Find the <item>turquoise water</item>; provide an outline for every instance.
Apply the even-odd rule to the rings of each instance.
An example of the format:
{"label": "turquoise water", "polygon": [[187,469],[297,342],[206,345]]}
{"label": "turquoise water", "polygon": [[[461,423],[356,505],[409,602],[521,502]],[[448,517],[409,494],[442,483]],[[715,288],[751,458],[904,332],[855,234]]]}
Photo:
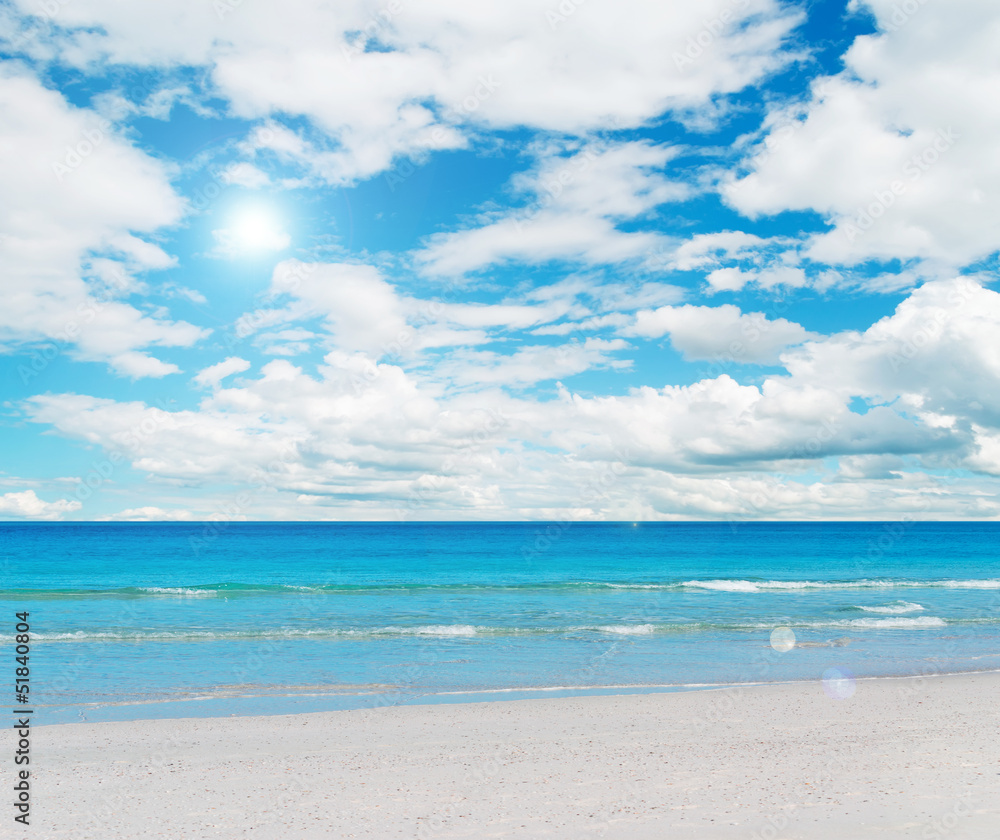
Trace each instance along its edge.
{"label": "turquoise water", "polygon": [[[0,638],[11,644],[15,610],[31,612],[33,698],[41,723],[99,719],[284,712],[395,704],[630,690],[666,690],[731,683],[820,679],[832,669],[855,677],[1000,669],[1000,527],[993,523],[599,523],[459,523],[7,524],[0,525],[0,600],[6,620]],[[771,632],[789,626],[797,643],[788,651],[771,645]]]}

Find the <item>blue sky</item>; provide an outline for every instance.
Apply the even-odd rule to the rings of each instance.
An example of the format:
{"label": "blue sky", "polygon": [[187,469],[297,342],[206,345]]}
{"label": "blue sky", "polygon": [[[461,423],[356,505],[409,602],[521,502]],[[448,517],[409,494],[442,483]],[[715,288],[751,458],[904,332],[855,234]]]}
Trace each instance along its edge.
{"label": "blue sky", "polygon": [[101,0],[0,3],[0,257],[3,267],[0,517],[8,519],[873,519],[996,518],[1000,452],[1000,298],[994,288],[1000,239],[1000,169],[992,139],[1000,128],[1000,11],[984,0],[783,3],[759,0],[498,3],[301,2],[292,13],[236,0],[182,0],[153,9]]}

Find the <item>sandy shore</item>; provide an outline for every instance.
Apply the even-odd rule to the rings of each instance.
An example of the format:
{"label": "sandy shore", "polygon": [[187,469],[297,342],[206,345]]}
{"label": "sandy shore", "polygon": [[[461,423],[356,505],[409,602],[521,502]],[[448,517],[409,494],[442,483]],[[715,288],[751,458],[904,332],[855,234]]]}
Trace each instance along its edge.
{"label": "sandy shore", "polygon": [[63,725],[38,728],[34,734],[33,828],[23,836],[90,838],[422,838],[839,838],[994,838],[1000,835],[1000,673],[905,680],[859,680],[856,694],[848,700],[831,700],[816,683],[663,694],[404,707],[288,716]]}

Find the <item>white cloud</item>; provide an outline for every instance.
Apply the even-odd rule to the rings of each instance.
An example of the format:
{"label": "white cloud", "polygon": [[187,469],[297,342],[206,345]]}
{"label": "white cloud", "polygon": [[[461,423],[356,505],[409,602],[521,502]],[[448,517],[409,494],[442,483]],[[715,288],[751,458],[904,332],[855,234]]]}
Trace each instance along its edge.
{"label": "white cloud", "polygon": [[[285,260],[276,267],[268,294],[275,306],[243,315],[237,325],[242,335],[281,324],[322,320],[326,333],[321,339],[326,345],[353,352],[362,352],[374,359],[399,356],[410,359],[432,348],[480,344],[493,340],[508,340],[510,333],[565,318],[584,318],[595,309],[623,308],[631,310],[646,302],[678,299],[684,291],[666,284],[625,285],[562,281],[491,303],[454,302],[404,297],[377,267],[358,263],[303,263],[297,260]],[[269,343],[266,352],[278,355],[295,355],[310,348],[304,339],[319,337],[312,331],[299,328],[262,333],[257,343]]]}
{"label": "white cloud", "polygon": [[852,5],[872,9],[882,30],[876,35],[858,37],[846,56],[844,73],[816,83],[814,96],[804,109],[784,107],[771,119],[773,148],[755,158],[751,173],[724,186],[724,196],[739,210],[752,216],[804,209],[816,210],[835,224],[833,230],[813,237],[807,256],[819,261],[852,265],[868,259],[924,259],[940,273],[978,260],[1000,249],[1000,165],[993,140],[1000,131],[1000,72],[994,59],[1000,23],[1000,9],[988,0],[955,0],[946,4],[924,3],[900,25],[893,22],[902,5],[892,0],[870,0]]}
{"label": "white cloud", "polygon": [[98,94],[91,99],[91,106],[99,113],[115,123],[136,115],[165,121],[169,120],[176,104],[181,103],[201,116],[213,117],[217,115],[199,101],[199,95],[186,84],[172,84],[168,81],[161,81],[157,86],[148,88],[144,84],[127,92],[137,96],[138,101],[128,98],[126,91],[112,89]]}
{"label": "white cloud", "polygon": [[[976,283],[940,279],[1000,248],[1000,166],[991,140],[1000,133],[995,52],[1000,13],[984,0],[920,5],[912,16],[893,0],[869,0],[882,32],[856,39],[840,75],[817,81],[808,102],[779,101],[758,132],[736,142],[752,156],[719,185],[714,165],[691,161],[698,148],[661,146],[624,131],[678,119],[695,133],[734,113],[733,93],[795,59],[784,39],[805,13],[769,0],[595,4],[385,4],[380,0],[300,3],[294,16],[275,6],[183,0],[153,10],[107,0],[74,0],[21,45],[40,72],[69,66],[95,78],[107,68],[152,71],[133,103],[112,88],[79,109],[15,63],[0,73],[0,253],[5,269],[0,339],[8,348],[47,341],[74,358],[101,361],[134,378],[177,372],[154,348],[191,346],[206,333],[140,296],[206,304],[201,293],[147,275],[176,265],[162,243],[188,209],[170,182],[181,173],[100,119],[168,118],[177,106],[255,122],[242,141],[226,138],[191,165],[232,151],[240,158],[217,177],[237,192],[339,185],[386,172],[389,189],[434,150],[516,151],[532,161],[467,222],[437,222],[415,252],[378,255],[379,268],[338,249],[337,263],[279,262],[258,310],[239,319],[237,333],[273,359],[250,376],[251,362],[235,356],[200,359],[190,384],[205,388],[195,409],[168,411],[131,399],[38,392],[21,405],[28,419],[88,445],[118,452],[155,484],[200,488],[216,510],[230,510],[220,488],[250,488],[238,516],[366,518],[417,508],[439,516],[620,517],[999,515],[993,479],[1000,474],[1000,296]],[[898,293],[921,284],[885,319],[828,336],[809,332],[778,305],[766,313],[692,303],[695,295],[811,286]],[[766,238],[736,229],[700,233],[715,215],[654,225],[666,205],[714,188],[747,217],[813,209],[832,225],[816,236]],[[292,245],[289,222],[257,203],[253,214],[216,223],[216,256],[275,255]],[[667,385],[654,359],[628,341],[667,338],[688,361],[705,362],[692,385]],[[50,519],[78,510],[77,501],[45,502],[27,490],[0,497],[0,513]],[[542,287],[489,269],[552,261],[575,264],[579,272]],[[475,293],[455,285],[437,302],[408,291],[413,272],[437,279],[484,271]],[[182,499],[114,513],[117,519],[192,518]],[[336,232],[314,238],[292,231],[317,254],[345,247]],[[697,272],[692,289],[646,280],[671,272]],[[782,365],[781,374],[748,373],[744,363]],[[903,262],[877,274],[864,262],[872,258]],[[38,15],[34,0],[17,0],[18,9]]]}
{"label": "white cloud", "polygon": [[651,488],[646,495],[650,518],[726,518],[736,522],[763,519],[793,520],[900,520],[939,520],[943,518],[995,519],[1000,513],[1000,507],[991,488],[982,482],[964,479],[943,484],[936,476],[909,472],[902,481],[860,480],[846,482],[810,482],[790,481],[781,476],[735,476],[727,478],[700,479],[683,476],[661,486]]}
{"label": "white cloud", "polygon": [[611,460],[616,449],[627,450],[633,465],[675,473],[730,475],[734,472],[770,469],[798,471],[790,462],[842,455],[889,451],[922,452],[939,445],[943,434],[912,424],[888,408],[874,409],[865,415],[852,414],[843,398],[821,388],[776,378],[767,379],[762,386],[741,385],[726,374],[688,386],[644,387],[622,396],[584,398],[566,393],[561,410],[541,405],[533,413],[544,413],[548,444],[590,460]]}
{"label": "white cloud", "polygon": [[778,286],[797,288],[811,284],[824,288],[825,281],[822,274],[811,281],[804,269],[800,267],[802,242],[786,237],[773,237],[766,239],[740,231],[727,230],[719,232],[696,235],[669,251],[662,252],[650,262],[652,268],[657,265],[670,270],[693,271],[706,271],[705,294],[739,290],[751,283],[768,290]]}
{"label": "white cloud", "polygon": [[242,323],[249,329],[251,324],[260,327],[318,318],[323,320],[333,346],[348,351],[360,351],[376,356],[385,352],[385,348],[408,338],[413,333],[407,322],[407,306],[394,289],[374,266],[357,263],[303,263],[294,259],[280,262],[273,273],[270,292],[273,297],[286,296],[292,299],[285,307],[258,311],[252,321],[246,315]]}
{"label": "white cloud", "polygon": [[[27,45],[32,55],[84,66],[101,61],[145,67],[201,66],[209,68],[216,90],[240,116],[303,115],[335,140],[325,163],[325,178],[336,184],[384,170],[396,156],[411,156],[429,148],[455,147],[465,142],[459,129],[526,127],[579,134],[609,126],[615,118],[621,127],[641,126],[672,108],[687,112],[716,95],[738,91],[785,65],[792,57],[781,48],[787,35],[804,17],[773,0],[708,0],[699,4],[627,0],[610,7],[586,3],[562,11],[527,0],[472,6],[450,1],[426,6],[388,6],[378,0],[330,5],[313,0],[297,4],[295,16],[261,5],[214,6],[199,0],[175,0],[168,10],[129,9],[112,0],[75,0],[59,7],[58,26]],[[24,14],[39,14],[33,0],[17,0]]]}
{"label": "white cloud", "polygon": [[632,362],[614,357],[613,353],[627,349],[629,344],[620,339],[587,338],[583,341],[554,346],[540,345],[521,347],[512,353],[502,354],[490,351],[456,351],[436,366],[435,375],[449,379],[459,385],[505,385],[523,387],[541,382],[564,378],[596,368],[628,368]]}
{"label": "white cloud", "polygon": [[782,318],[770,320],[762,312],[742,313],[735,305],[728,304],[717,307],[686,305],[678,307],[667,306],[654,310],[643,310],[637,313],[633,324],[621,331],[625,335],[655,338],[669,334],[672,345],[689,360],[728,359],[741,363],[775,364],[780,352],[790,346],[800,344],[810,338],[819,338],[798,324]]}
{"label": "white cloud", "polygon": [[58,500],[54,502],[46,502],[39,498],[32,489],[27,491],[5,493],[0,498],[0,516],[12,517],[20,519],[31,519],[54,520],[63,518],[66,514],[81,509],[81,502],[74,500]]}
{"label": "white cloud", "polygon": [[139,237],[179,221],[184,204],[170,186],[165,165],[133,147],[95,113],[69,105],[61,95],[43,87],[36,78],[9,65],[0,69],[0,191],[5,197],[0,208],[0,260],[3,264],[4,305],[0,313],[0,341],[9,344],[48,342],[78,359],[101,361],[130,376],[162,376],[178,369],[146,352],[151,346],[190,346],[206,333],[193,325],[144,314],[122,299],[138,288],[133,273],[170,266],[173,260],[153,243]]}
{"label": "white cloud", "polygon": [[637,285],[618,283],[607,283],[596,287],[588,292],[597,302],[600,309],[604,311],[616,311],[627,312],[647,307],[678,303],[686,297],[687,291],[683,287],[659,282],[650,282]]}
{"label": "white cloud", "polygon": [[784,286],[790,288],[799,288],[807,285],[808,281],[804,270],[796,266],[772,264],[761,271],[756,278],[756,282],[765,289],[770,289],[776,286]]}
{"label": "white cloud", "polygon": [[221,380],[235,373],[243,372],[249,369],[251,365],[249,361],[238,357],[229,357],[223,361],[203,369],[194,377],[193,381],[200,386],[215,388],[219,386]]}
{"label": "white cloud", "polygon": [[313,345],[313,340],[317,338],[317,334],[311,331],[298,328],[294,328],[263,333],[256,337],[255,342],[265,354],[283,356],[295,356],[309,351]]}
{"label": "white cloud", "polygon": [[191,511],[184,509],[165,509],[154,506],[144,506],[136,508],[127,509],[106,517],[100,517],[98,521],[190,521],[196,518]]}
{"label": "white cloud", "polygon": [[736,267],[716,268],[705,277],[711,292],[726,291],[740,291],[747,283],[755,281],[758,275],[754,272],[747,272]]}
{"label": "white cloud", "polygon": [[1000,477],[1000,434],[994,429],[985,428],[977,424],[971,424],[975,442],[975,450],[968,459],[968,465],[973,469],[994,476]]}
{"label": "white cloud", "polygon": [[861,456],[849,456],[839,459],[839,476],[850,480],[869,479],[901,479],[906,466],[904,459],[894,455],[865,455]]}
{"label": "white cloud", "polygon": [[928,282],[903,301],[892,315],[881,319],[864,331],[846,331],[786,352],[781,359],[795,380],[822,383],[824,388],[843,397],[860,396],[874,403],[894,403],[927,422],[952,428],[958,433],[968,433],[971,421],[991,429],[1000,429],[1000,351],[995,337],[1000,329],[1000,295],[968,279]]}
{"label": "white cloud", "polygon": [[696,235],[676,248],[670,258],[669,267],[685,271],[718,264],[720,260],[734,260],[756,255],[759,249],[767,241],[760,237],[740,231],[724,231],[713,233]]}
{"label": "white cloud", "polygon": [[541,305],[447,303],[435,308],[441,320],[467,328],[495,327],[499,326],[511,329],[523,329],[539,324],[555,320],[580,307],[576,305],[572,297],[568,297],[547,302]]}
{"label": "white cloud", "polygon": [[[510,353],[459,351],[431,369],[377,363],[362,352],[333,350],[314,376],[282,359],[267,364],[256,377],[213,392],[196,410],[166,411],[141,404],[62,394],[31,397],[24,406],[28,416],[66,436],[124,452],[134,468],[162,481],[251,487],[247,516],[370,517],[412,509],[456,516],[550,516],[580,507],[588,517],[643,512],[654,517],[760,515],[779,517],[911,515],[992,516],[1000,512],[987,478],[998,473],[1000,361],[993,338],[1000,327],[1000,295],[968,281],[927,283],[869,329],[812,337],[779,355],[788,372],[745,385],[722,373],[687,386],[641,387],[616,396],[586,396],[561,389],[558,400],[503,392],[539,380],[629,363],[625,342],[596,339],[554,347],[521,347]],[[773,355],[784,341],[801,341],[802,327],[780,319],[757,322],[729,306],[649,311],[649,332],[667,329],[694,355],[706,356],[718,350],[710,341],[742,334],[748,317]],[[607,493],[580,501],[579,494],[618,462],[623,463]],[[868,404],[866,414],[853,410],[858,397]],[[919,470],[948,470],[945,480]],[[325,276],[327,287],[338,278],[338,269]],[[826,459],[841,459],[840,467],[826,468]],[[807,469],[820,476],[802,484]]]}
{"label": "white cloud", "polygon": [[270,179],[267,174],[258,168],[246,162],[237,162],[226,168],[222,174],[222,180],[226,183],[245,187],[251,189],[258,189],[271,184]]}
{"label": "white cloud", "polygon": [[[379,132],[367,120],[351,125],[340,123],[333,127],[322,126],[334,134],[339,142],[333,142],[319,138],[312,140],[297,132],[273,122],[253,131],[242,145],[243,152],[255,157],[266,151],[274,153],[284,164],[304,170],[304,178],[300,183],[321,183],[338,186],[346,186],[390,168],[397,156],[422,157],[431,151],[466,147],[467,139],[453,127],[436,124],[433,113],[422,106],[400,106],[397,114],[390,103],[384,103],[379,116],[373,113],[365,115],[385,124],[385,132]],[[401,174],[387,176],[392,186],[405,179]],[[334,68],[341,59],[336,56],[326,56],[322,63],[334,62]],[[256,110],[251,110],[246,116],[256,116]]]}
{"label": "white cloud", "polygon": [[557,259],[577,261],[590,264],[614,263],[637,259],[660,249],[665,238],[660,234],[645,232],[625,232],[617,228],[619,222],[638,218],[664,202],[683,199],[691,193],[689,186],[668,180],[660,171],[675,154],[676,150],[639,141],[609,145],[584,147],[567,156],[552,148],[543,152],[536,169],[512,179],[516,192],[529,197],[529,206],[523,210],[508,211],[485,219],[481,225],[464,230],[434,235],[416,258],[429,274],[457,275],[507,261],[536,262]]}
{"label": "white cloud", "polygon": [[[942,497],[938,479],[907,474],[888,492],[877,479],[850,486],[836,486],[836,476],[804,486],[797,478],[806,466],[828,457],[932,452],[949,442],[949,430],[929,428],[882,407],[860,416],[849,411],[841,395],[778,377],[759,387],[739,385],[726,375],[688,387],[642,388],[622,397],[584,397],[564,392],[561,399],[545,402],[505,396],[486,385],[447,396],[417,382],[395,365],[374,365],[363,356],[332,353],[316,379],[283,361],[266,366],[257,380],[217,392],[196,410],[165,412],[140,405],[66,395],[38,396],[29,401],[29,416],[66,434],[114,448],[136,428],[152,430],[136,439],[128,454],[134,468],[157,478],[201,485],[238,485],[241,514],[266,518],[511,517],[543,518],[555,515],[602,519],[624,513],[657,517],[742,515],[788,517],[877,515],[888,510],[985,516],[999,508],[982,486],[960,478]],[[219,509],[232,508],[232,499],[217,496]]]}
{"label": "white cloud", "polygon": [[534,335],[566,335],[576,332],[592,331],[607,328],[620,329],[631,323],[632,319],[624,313],[612,313],[610,314],[590,317],[579,321],[566,322],[537,328],[530,332]]}
{"label": "white cloud", "polygon": [[208,303],[208,299],[199,291],[172,283],[168,283],[160,286],[158,291],[164,296],[170,298],[181,298],[198,305],[204,305]]}

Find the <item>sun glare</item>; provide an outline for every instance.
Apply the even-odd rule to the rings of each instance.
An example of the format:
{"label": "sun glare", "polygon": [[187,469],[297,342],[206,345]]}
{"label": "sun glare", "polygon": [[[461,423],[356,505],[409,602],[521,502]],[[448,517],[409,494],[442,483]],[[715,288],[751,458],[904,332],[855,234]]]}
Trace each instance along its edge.
{"label": "sun glare", "polygon": [[234,217],[229,230],[229,243],[233,251],[240,253],[256,253],[281,250],[290,245],[290,237],[282,228],[280,221],[273,212],[266,208],[250,207],[239,211]]}

